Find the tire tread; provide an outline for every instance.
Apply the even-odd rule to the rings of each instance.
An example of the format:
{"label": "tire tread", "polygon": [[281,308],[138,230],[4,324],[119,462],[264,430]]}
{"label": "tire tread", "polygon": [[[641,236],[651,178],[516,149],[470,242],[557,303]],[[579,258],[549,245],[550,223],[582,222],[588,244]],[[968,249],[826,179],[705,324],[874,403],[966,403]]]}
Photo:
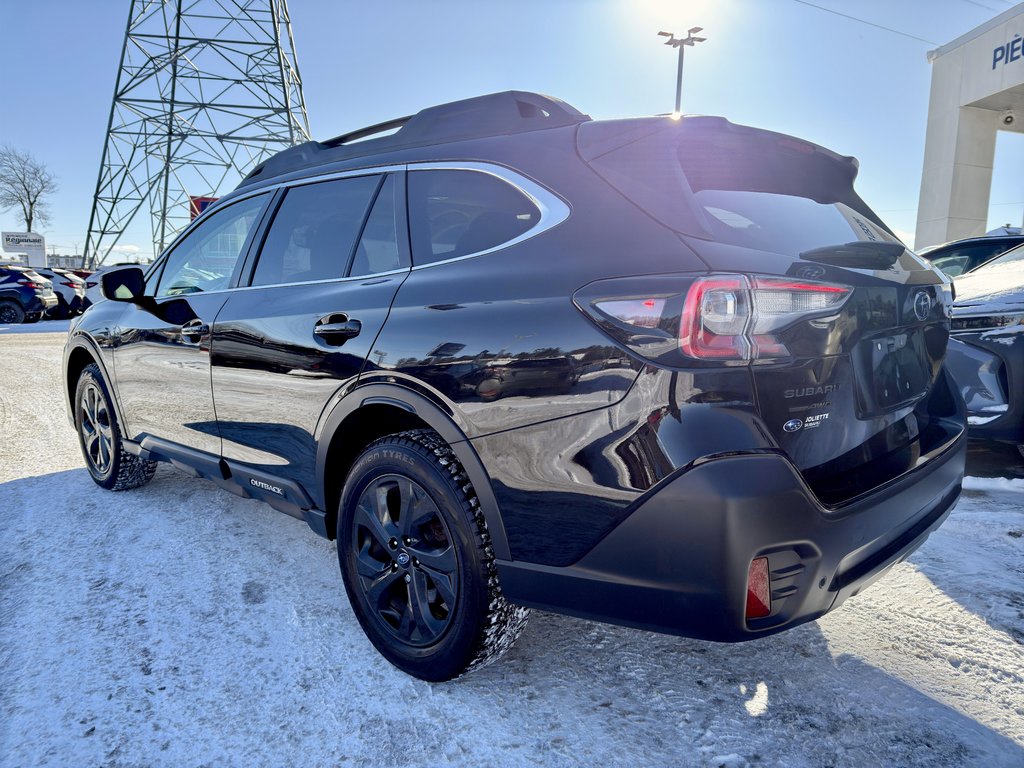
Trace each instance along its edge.
{"label": "tire tread", "polygon": [[83,377],[88,376],[98,384],[107,401],[114,433],[114,442],[117,447],[117,472],[112,481],[99,482],[90,471],[90,475],[97,484],[109,490],[118,492],[133,489],[146,484],[154,477],[158,462],[143,459],[127,451],[121,438],[121,431],[106,383],[97,364],[92,363],[83,368],[76,386],[76,411],[77,413],[78,387]]}
{"label": "tire tread", "polygon": [[366,451],[385,445],[403,445],[417,451],[439,468],[459,491],[460,501],[464,510],[475,525],[474,540],[486,570],[488,599],[483,630],[465,668],[455,679],[493,663],[511,648],[527,624],[530,614],[529,608],[513,604],[505,599],[499,581],[491,538],[480,502],[465,470],[450,446],[439,434],[429,429],[418,429],[397,433],[380,438],[369,445]]}

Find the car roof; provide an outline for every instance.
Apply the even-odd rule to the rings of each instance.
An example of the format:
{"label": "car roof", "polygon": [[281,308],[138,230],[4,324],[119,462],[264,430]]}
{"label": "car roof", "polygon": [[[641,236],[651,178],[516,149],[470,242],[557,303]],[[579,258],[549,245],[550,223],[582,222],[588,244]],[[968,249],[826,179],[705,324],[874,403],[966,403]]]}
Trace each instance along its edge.
{"label": "car roof", "polygon": [[944,243],[926,248],[918,252],[927,255],[941,249],[966,245],[979,244],[999,243],[1016,240],[1024,243],[1024,235],[1005,234],[1007,235],[988,235],[965,238]]}
{"label": "car roof", "polygon": [[256,166],[240,184],[239,188],[301,169],[315,167],[356,157],[363,157],[397,150],[452,142],[461,140],[515,134],[568,126],[590,121],[590,117],[568,104],[552,97],[523,91],[505,91],[429,107],[414,114],[353,131],[321,142],[310,141],[282,151]]}

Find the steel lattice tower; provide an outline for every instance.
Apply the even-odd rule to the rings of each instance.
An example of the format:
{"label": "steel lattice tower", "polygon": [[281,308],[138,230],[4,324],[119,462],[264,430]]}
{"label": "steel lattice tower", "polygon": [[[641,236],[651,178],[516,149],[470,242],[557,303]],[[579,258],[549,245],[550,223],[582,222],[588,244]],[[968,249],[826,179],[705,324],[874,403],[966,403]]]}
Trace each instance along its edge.
{"label": "steel lattice tower", "polygon": [[84,260],[93,265],[104,260],[141,207],[148,205],[152,215],[154,254],[159,253],[190,220],[190,196],[218,196],[265,157],[309,138],[308,122],[286,0],[132,0],[87,238]]}

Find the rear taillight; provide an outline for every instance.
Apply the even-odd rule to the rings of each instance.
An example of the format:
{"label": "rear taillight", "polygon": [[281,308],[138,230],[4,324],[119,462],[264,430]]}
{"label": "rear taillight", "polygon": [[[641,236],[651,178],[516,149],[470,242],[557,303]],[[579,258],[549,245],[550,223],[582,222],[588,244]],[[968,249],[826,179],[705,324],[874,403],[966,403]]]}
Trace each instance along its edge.
{"label": "rear taillight", "polygon": [[805,317],[829,313],[840,308],[852,292],[849,287],[813,281],[795,281],[783,278],[737,275],[715,275],[697,279],[689,289],[683,306],[679,342],[683,354],[700,359],[745,360],[786,357],[790,354],[784,344],[775,336],[776,332]]}
{"label": "rear taillight", "polygon": [[94,281],[87,281],[85,284],[86,289],[90,289],[93,288],[98,285],[98,282]]}
{"label": "rear taillight", "polygon": [[749,342],[745,334],[751,315],[748,285],[745,277],[718,276],[698,279],[689,290],[683,307],[679,338],[680,348],[687,356],[702,359],[748,359],[750,354]]}
{"label": "rear taillight", "polygon": [[30,280],[24,279],[26,280],[19,280],[18,282],[19,284],[29,288],[38,290],[42,290],[46,287],[44,285]]}
{"label": "rear taillight", "polygon": [[768,559],[763,557],[752,560],[748,569],[747,589],[745,615],[746,619],[761,618],[771,615],[771,601]]}
{"label": "rear taillight", "polygon": [[76,289],[81,285],[73,281],[66,281],[59,284],[69,288]]}
{"label": "rear taillight", "polygon": [[805,321],[824,323],[836,315],[852,293],[851,287],[818,281],[743,274],[714,274],[697,277],[676,274],[672,275],[642,276],[596,281],[574,293],[574,301],[579,308],[614,338],[645,358],[670,365],[685,364],[681,357],[707,365],[729,365],[791,357],[783,338],[795,323]]}

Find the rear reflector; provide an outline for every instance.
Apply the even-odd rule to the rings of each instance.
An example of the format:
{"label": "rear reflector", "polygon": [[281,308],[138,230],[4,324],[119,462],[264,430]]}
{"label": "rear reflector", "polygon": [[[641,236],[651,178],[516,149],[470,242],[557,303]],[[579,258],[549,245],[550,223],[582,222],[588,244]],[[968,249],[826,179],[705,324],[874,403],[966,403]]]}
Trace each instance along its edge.
{"label": "rear reflector", "polygon": [[768,558],[755,558],[749,566],[745,615],[747,619],[767,617],[771,612],[771,602]]}
{"label": "rear reflector", "polygon": [[664,299],[646,298],[648,299],[638,299],[616,300],[602,302],[598,305],[603,311],[620,321],[641,328],[657,328],[661,322],[665,303]]}

